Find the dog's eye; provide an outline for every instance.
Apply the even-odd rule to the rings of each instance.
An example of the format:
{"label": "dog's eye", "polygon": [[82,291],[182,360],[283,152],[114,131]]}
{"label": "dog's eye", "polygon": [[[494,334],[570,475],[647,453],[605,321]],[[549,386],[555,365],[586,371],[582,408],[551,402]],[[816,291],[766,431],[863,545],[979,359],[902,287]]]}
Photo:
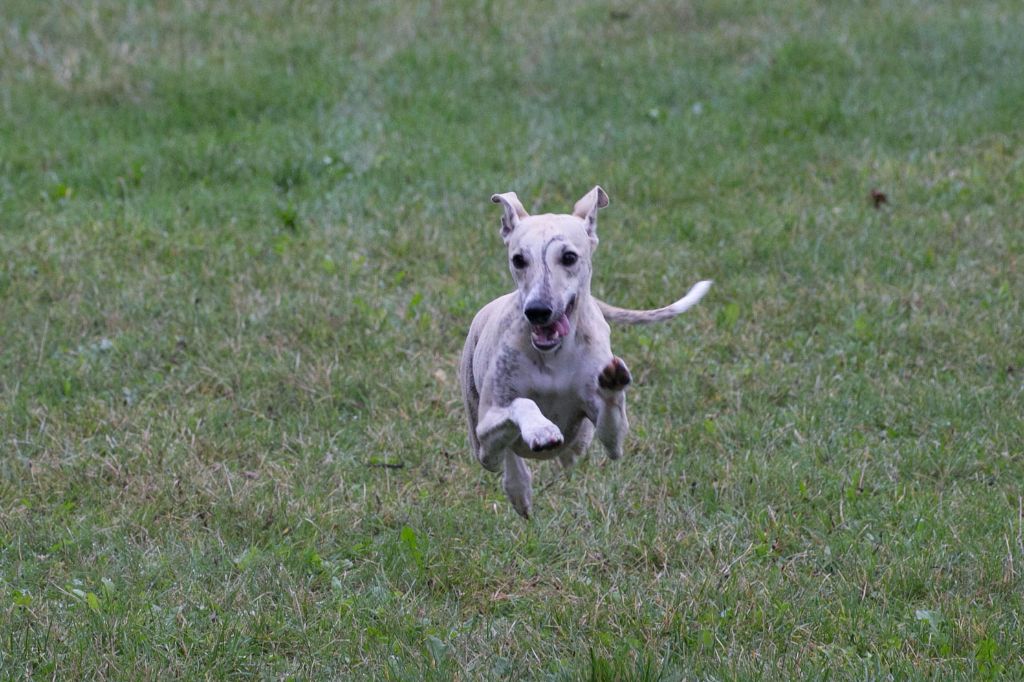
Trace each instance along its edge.
{"label": "dog's eye", "polygon": [[511,262],[514,268],[518,269],[522,269],[527,266],[527,262],[524,256],[520,254],[516,254],[512,257]]}
{"label": "dog's eye", "polygon": [[567,266],[572,266],[577,262],[578,258],[577,254],[573,252],[566,252],[561,256],[561,261],[562,265]]}

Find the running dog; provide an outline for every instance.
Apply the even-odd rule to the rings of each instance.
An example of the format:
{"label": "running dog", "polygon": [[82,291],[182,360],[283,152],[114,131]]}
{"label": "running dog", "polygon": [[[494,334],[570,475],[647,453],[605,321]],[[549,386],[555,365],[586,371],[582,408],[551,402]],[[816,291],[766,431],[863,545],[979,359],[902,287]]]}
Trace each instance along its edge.
{"label": "running dog", "polygon": [[625,363],[611,352],[609,323],[644,324],[673,318],[696,304],[708,291],[711,281],[698,281],[681,300],[656,310],[629,310],[611,306],[591,296],[592,256],[597,245],[597,210],[608,205],[607,193],[597,185],[576,203],[572,214],[528,215],[514,192],[492,195],[491,200],[502,205],[501,235],[507,249],[516,290],[485,305],[473,319],[460,361],[460,381],[468,419],[470,446],[477,460],[489,471],[503,470],[502,486],[516,512],[528,519],[532,508],[532,475],[524,459],[559,459],[564,466],[570,466],[585,452],[595,434],[611,459],[620,459],[628,426],[625,408],[625,389],[633,380]]}

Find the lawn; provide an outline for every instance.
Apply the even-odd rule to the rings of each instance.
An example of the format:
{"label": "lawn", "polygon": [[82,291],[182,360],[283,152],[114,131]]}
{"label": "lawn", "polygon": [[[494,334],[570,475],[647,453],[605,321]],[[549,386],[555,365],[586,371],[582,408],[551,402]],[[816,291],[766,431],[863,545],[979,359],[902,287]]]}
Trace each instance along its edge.
{"label": "lawn", "polygon": [[[209,679],[578,680],[1024,678],[1024,127],[1024,7],[1018,2],[758,2],[743,0],[620,2],[158,2],[6,0],[0,10],[0,675],[12,679]],[[530,212],[564,212],[595,183],[608,190],[594,280],[597,295],[617,305],[646,308],[671,302],[699,278],[716,280],[710,294],[686,317],[652,328],[613,328],[613,346],[634,371],[626,457],[611,463],[597,446],[573,471],[535,465],[534,519],[522,521],[468,450],[455,366],[474,311],[512,288],[491,193],[516,190]]]}

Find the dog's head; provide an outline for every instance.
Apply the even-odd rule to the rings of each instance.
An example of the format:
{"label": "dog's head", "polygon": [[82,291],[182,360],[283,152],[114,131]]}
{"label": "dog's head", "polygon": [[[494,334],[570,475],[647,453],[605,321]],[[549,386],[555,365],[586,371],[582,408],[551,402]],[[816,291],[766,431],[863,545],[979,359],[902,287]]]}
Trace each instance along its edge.
{"label": "dog's head", "polygon": [[530,325],[532,345],[541,352],[556,351],[571,332],[576,320],[576,304],[581,297],[589,295],[591,275],[591,256],[598,242],[596,231],[597,210],[608,205],[608,198],[602,187],[596,186],[575,204],[572,214],[548,214],[529,216],[514,192],[493,195],[491,201],[502,204],[504,211],[501,223],[501,234],[508,250],[510,269],[517,285],[523,314]]}

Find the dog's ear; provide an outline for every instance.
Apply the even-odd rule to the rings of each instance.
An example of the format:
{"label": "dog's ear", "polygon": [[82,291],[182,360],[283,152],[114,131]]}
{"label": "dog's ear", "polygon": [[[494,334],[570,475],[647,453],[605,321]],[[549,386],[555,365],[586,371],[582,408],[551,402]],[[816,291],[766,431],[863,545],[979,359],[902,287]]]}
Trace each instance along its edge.
{"label": "dog's ear", "polygon": [[506,243],[513,230],[517,228],[521,219],[528,217],[528,215],[515,192],[509,192],[505,193],[492,195],[491,201],[495,203],[502,203],[504,211],[501,223],[501,236]]}
{"label": "dog's ear", "polygon": [[573,215],[582,219],[586,222],[586,229],[589,236],[596,242],[597,238],[596,231],[596,227],[597,213],[598,209],[608,206],[608,196],[600,186],[596,186],[580,199],[574,206]]}

